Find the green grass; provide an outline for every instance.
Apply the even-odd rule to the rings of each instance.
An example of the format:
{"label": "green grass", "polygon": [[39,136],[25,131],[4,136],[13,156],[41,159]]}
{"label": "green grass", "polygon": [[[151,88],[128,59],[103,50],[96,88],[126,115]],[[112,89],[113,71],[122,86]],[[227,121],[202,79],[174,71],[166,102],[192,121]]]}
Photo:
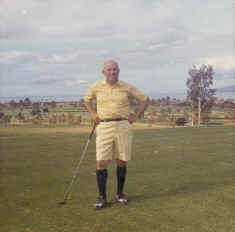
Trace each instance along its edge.
{"label": "green grass", "polygon": [[78,178],[72,190],[71,197],[65,206],[57,207],[57,201],[63,199],[64,192],[71,180],[72,174],[72,168],[79,158],[86,142],[88,134],[64,133],[33,133],[26,132],[20,127],[8,131],[0,129],[0,214],[0,232],[9,232],[118,232],[122,231],[169,232],[231,232],[235,230],[235,127],[229,126],[213,126],[197,128],[181,128],[138,130],[134,131],[133,159],[128,165],[128,178],[126,184],[126,191],[131,203],[127,206],[121,206],[114,201],[116,187],[115,166],[113,162],[109,165],[108,198],[111,203],[110,207],[100,211],[93,211],[92,206],[97,196],[97,188],[95,178],[95,144],[93,138],[81,167]]}

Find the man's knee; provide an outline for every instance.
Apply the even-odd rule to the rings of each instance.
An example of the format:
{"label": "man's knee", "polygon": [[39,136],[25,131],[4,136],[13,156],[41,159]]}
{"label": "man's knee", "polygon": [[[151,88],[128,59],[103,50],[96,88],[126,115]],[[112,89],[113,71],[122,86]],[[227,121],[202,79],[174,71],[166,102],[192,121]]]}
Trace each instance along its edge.
{"label": "man's knee", "polygon": [[122,160],[116,159],[116,162],[119,167],[123,167],[126,166],[127,162]]}
{"label": "man's knee", "polygon": [[100,160],[96,162],[96,166],[97,170],[102,170],[107,169],[108,165],[108,160]]}

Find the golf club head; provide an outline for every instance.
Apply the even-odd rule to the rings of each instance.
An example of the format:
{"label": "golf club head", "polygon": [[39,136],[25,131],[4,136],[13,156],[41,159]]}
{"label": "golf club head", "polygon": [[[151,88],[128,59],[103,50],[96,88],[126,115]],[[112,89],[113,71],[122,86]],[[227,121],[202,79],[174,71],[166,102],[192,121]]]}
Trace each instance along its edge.
{"label": "golf club head", "polygon": [[66,204],[66,200],[64,200],[57,203],[60,207],[61,206]]}

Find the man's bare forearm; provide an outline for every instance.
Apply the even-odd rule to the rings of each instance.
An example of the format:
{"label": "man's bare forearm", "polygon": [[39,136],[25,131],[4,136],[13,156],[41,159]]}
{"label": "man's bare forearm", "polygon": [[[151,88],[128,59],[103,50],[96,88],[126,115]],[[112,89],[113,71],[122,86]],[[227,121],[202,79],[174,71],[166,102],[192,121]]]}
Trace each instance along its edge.
{"label": "man's bare forearm", "polygon": [[91,115],[96,113],[95,109],[93,108],[91,102],[84,102],[84,104],[86,107],[88,111]]}
{"label": "man's bare forearm", "polygon": [[98,124],[100,121],[100,120],[96,111],[93,107],[91,103],[92,102],[84,102],[84,104],[86,107],[91,116],[94,121],[94,122]]}
{"label": "man's bare forearm", "polygon": [[149,103],[149,98],[147,98],[147,99],[141,102],[138,107],[136,111],[136,116],[138,119],[143,112],[144,112],[147,107]]}
{"label": "man's bare forearm", "polygon": [[129,115],[128,120],[130,123],[134,123],[140,116],[145,110],[147,107],[149,103],[149,98],[147,98],[147,99],[141,102],[140,103],[137,109],[135,114],[133,115],[134,114]]}

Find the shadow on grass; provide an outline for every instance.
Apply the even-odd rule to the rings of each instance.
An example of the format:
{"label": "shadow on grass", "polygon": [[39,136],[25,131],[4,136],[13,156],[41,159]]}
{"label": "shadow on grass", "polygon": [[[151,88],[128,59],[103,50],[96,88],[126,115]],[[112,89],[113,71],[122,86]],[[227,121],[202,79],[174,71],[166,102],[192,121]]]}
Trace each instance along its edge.
{"label": "shadow on grass", "polygon": [[185,195],[185,196],[190,195],[196,193],[212,191],[218,188],[219,188],[230,185],[235,186],[235,178],[232,182],[232,180],[230,181],[218,183],[209,183],[197,182],[193,182],[181,185],[176,187],[177,188],[171,188],[166,190],[158,189],[160,190],[155,192],[149,191],[150,192],[144,191],[143,190],[143,194],[135,195],[131,195],[130,193],[129,198],[130,202],[137,201],[142,201],[149,200],[157,198],[174,197],[174,196]]}

